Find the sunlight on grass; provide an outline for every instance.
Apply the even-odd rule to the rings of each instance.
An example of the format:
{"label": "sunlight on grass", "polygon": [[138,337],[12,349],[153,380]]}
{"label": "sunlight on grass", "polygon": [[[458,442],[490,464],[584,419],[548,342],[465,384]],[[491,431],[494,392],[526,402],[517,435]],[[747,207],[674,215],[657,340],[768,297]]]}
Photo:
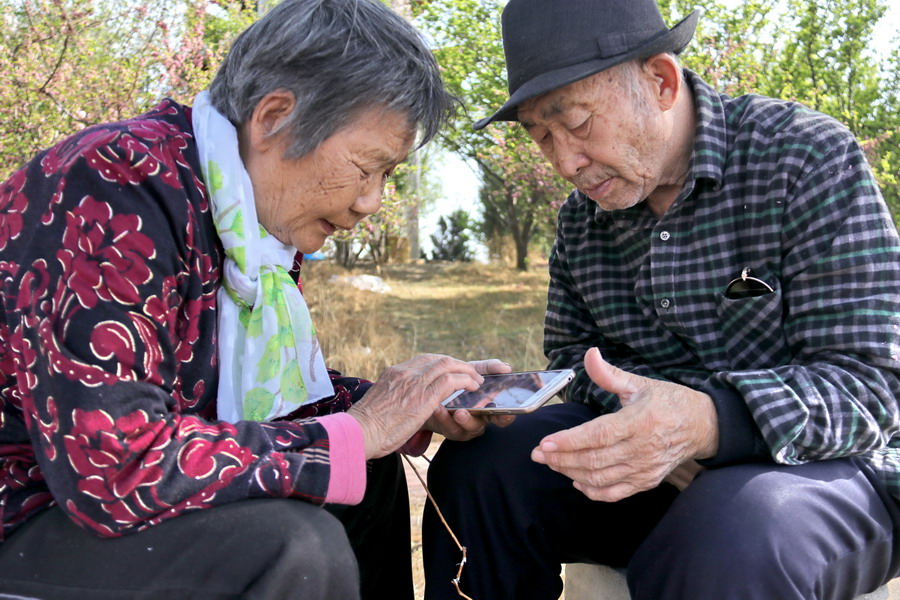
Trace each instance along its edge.
{"label": "sunlight on grass", "polygon": [[510,363],[517,370],[539,369],[547,365],[542,350],[542,331],[546,300],[547,273],[543,268],[523,273],[504,267],[474,264],[387,265],[381,275],[392,290],[386,294],[358,290],[350,286],[329,281],[332,275],[362,274],[367,271],[357,269],[352,274],[328,262],[304,265],[304,290],[328,365],[349,375],[374,378],[385,368],[422,353],[441,353],[468,360],[495,357]]}

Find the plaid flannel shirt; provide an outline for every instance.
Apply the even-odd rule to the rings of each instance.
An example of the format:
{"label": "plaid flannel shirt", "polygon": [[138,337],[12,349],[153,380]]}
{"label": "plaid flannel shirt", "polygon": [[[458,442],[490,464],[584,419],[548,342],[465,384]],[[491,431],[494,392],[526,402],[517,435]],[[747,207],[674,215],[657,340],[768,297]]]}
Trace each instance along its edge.
{"label": "plaid flannel shirt", "polygon": [[[618,398],[593,384],[582,367],[585,350],[596,345],[608,361],[631,373],[679,383],[711,394],[721,422],[719,454],[708,464],[717,465],[761,459],[787,464],[861,455],[900,500],[900,240],[864,156],[850,132],[834,120],[796,104],[753,95],[732,98],[718,93],[690,71],[684,72],[693,94],[698,122],[689,174],[679,197],[660,219],[642,203],[626,210],[604,211],[578,191],[572,193],[559,213],[557,237],[550,259],[551,280],[545,326],[545,350],[552,368],[573,367],[579,373],[567,390],[568,400],[589,403],[608,413],[619,408]],[[775,291],[755,298],[727,299],[722,292],[747,267]]]}

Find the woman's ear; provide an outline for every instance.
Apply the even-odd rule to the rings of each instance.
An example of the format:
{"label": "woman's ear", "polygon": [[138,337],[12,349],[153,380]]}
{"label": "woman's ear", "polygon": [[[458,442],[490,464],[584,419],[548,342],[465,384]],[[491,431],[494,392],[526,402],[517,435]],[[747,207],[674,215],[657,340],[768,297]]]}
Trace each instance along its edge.
{"label": "woman's ear", "polygon": [[666,53],[650,56],[643,65],[644,72],[653,79],[655,98],[661,110],[666,111],[674,106],[682,89],[682,72],[677,60],[673,55]]}
{"label": "woman's ear", "polygon": [[287,90],[280,89],[267,94],[257,103],[249,120],[244,126],[247,133],[247,141],[256,149],[260,151],[267,149],[274,144],[280,136],[273,136],[274,132],[278,130],[291,115],[296,104],[295,94]]}

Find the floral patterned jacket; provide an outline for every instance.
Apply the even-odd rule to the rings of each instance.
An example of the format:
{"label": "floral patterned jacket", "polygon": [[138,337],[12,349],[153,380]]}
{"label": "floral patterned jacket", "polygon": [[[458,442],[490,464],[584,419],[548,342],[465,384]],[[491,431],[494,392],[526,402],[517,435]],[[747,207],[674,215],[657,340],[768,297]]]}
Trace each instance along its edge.
{"label": "floral patterned jacket", "polygon": [[[327,428],[318,420],[225,423],[214,420],[217,383],[216,332],[216,289],[219,283],[222,254],[209,209],[191,131],[190,110],[167,99],[146,114],[129,121],[92,127],[41,153],[0,186],[0,502],[1,540],[37,511],[56,503],[78,524],[105,537],[135,531],[188,511],[251,497],[294,497],[321,504],[328,493],[331,467]],[[343,410],[366,389],[366,383],[333,375],[337,397],[298,416]]]}

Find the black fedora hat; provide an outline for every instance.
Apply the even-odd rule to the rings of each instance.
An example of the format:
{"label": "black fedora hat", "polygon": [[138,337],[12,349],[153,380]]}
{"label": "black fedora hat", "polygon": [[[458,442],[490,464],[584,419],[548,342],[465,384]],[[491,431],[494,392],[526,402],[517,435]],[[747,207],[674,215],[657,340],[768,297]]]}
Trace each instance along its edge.
{"label": "black fedora hat", "polygon": [[519,103],[569,84],[630,60],[647,57],[664,52],[680,53],[693,37],[699,17],[698,11],[694,11],[670,29],[666,26],[655,0],[510,0],[502,13],[502,30],[508,77],[509,99],[496,113],[475,123],[475,129],[481,129],[493,121],[516,121]]}

